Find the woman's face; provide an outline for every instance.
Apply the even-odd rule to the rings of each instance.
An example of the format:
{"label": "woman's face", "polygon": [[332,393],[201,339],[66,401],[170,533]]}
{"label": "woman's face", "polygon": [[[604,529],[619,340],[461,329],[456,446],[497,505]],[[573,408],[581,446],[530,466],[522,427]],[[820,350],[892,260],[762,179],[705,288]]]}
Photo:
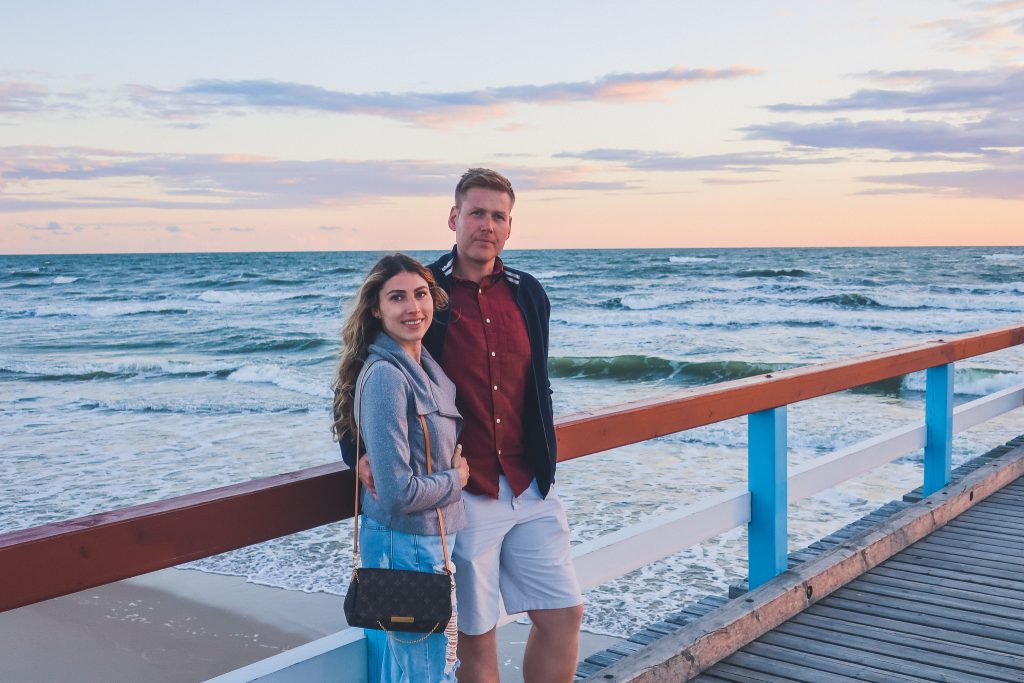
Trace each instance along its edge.
{"label": "woman's face", "polygon": [[432,321],[433,311],[433,300],[427,283],[422,276],[415,273],[401,272],[386,281],[380,290],[377,313],[387,334],[418,358],[420,343]]}

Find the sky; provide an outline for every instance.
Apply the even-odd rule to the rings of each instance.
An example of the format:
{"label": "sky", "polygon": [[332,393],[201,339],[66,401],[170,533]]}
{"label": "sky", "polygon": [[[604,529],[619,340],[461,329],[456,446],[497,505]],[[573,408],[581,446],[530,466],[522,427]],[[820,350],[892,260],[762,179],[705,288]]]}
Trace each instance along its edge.
{"label": "sky", "polygon": [[454,242],[446,222],[457,177],[468,167],[492,167],[510,177],[517,191],[509,248],[695,247],[1024,244],[1024,0],[653,1],[477,2],[221,1],[159,3],[4,0],[0,34],[0,254],[45,253],[444,249]]}

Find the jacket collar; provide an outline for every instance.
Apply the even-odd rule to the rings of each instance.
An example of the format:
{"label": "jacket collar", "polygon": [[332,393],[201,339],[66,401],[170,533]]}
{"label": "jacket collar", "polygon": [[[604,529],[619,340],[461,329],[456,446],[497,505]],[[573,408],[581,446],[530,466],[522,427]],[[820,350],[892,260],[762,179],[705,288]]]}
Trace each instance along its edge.
{"label": "jacket collar", "polygon": [[417,363],[396,341],[384,332],[380,332],[370,345],[367,364],[374,362],[375,357],[389,362],[402,370],[412,391],[417,414],[424,415],[435,412],[452,417],[460,417],[455,404],[455,387],[424,346],[421,351],[421,363]]}
{"label": "jacket collar", "polygon": [[[450,253],[442,257],[438,263],[440,271],[446,280],[450,282],[453,277],[453,271],[458,256],[457,245],[454,245]],[[502,272],[511,286],[516,287],[520,284],[521,272],[508,267],[499,259],[502,265]]]}

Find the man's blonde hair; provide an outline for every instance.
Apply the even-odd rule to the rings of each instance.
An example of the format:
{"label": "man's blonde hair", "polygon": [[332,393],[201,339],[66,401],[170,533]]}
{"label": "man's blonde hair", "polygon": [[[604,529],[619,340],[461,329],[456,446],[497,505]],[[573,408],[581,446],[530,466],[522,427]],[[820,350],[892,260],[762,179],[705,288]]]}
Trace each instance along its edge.
{"label": "man's blonde hair", "polygon": [[510,181],[503,175],[490,169],[482,168],[469,168],[461,177],[455,189],[455,206],[460,208],[467,191],[473,188],[483,188],[508,193],[513,207],[515,202],[515,194]]}

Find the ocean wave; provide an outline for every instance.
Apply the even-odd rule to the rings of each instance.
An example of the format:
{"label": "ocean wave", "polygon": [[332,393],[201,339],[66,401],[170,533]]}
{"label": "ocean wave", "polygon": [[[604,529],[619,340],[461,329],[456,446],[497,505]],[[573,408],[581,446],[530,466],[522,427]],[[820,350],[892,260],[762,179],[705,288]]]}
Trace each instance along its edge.
{"label": "ocean wave", "polygon": [[[552,377],[562,379],[590,379],[623,381],[674,381],[686,386],[698,386],[777,372],[799,366],[791,363],[757,363],[737,360],[687,361],[672,360],[656,356],[634,355],[617,356],[553,357],[548,362]],[[980,368],[955,368],[954,393],[964,396],[982,396],[1023,383],[1024,374],[1012,371]],[[908,392],[923,392],[925,388],[925,373],[921,372],[887,378],[855,388],[854,392],[898,396]]]}
{"label": "ocean wave", "polygon": [[214,278],[205,278],[185,283],[179,286],[189,289],[199,289],[208,290],[212,288],[225,288],[247,286],[251,284],[248,280]]}
{"label": "ocean wave", "polygon": [[313,383],[297,374],[276,364],[250,364],[241,367],[228,375],[226,380],[241,383],[268,383],[287,390],[312,396],[327,398],[332,396],[331,391],[325,386]]}
{"label": "ocean wave", "polygon": [[744,270],[734,273],[735,277],[790,277],[794,278],[807,277],[814,277],[816,273],[801,269],[752,269],[748,270]]}
{"label": "ocean wave", "polygon": [[234,305],[245,304],[272,303],[290,299],[315,297],[319,295],[304,294],[300,295],[287,292],[243,292],[208,290],[199,295],[199,300],[209,303],[214,303]]}
{"label": "ocean wave", "polygon": [[15,270],[4,274],[3,278],[16,278],[31,279],[47,277],[49,276],[45,273],[41,272],[41,269],[37,268],[31,269]]}
{"label": "ocean wave", "polygon": [[621,297],[614,297],[612,298],[603,300],[597,303],[597,307],[613,310],[622,310],[627,307],[623,305]]}
{"label": "ocean wave", "polygon": [[981,255],[983,259],[993,261],[1017,261],[1024,260],[1024,254],[1016,253],[996,253],[992,254]]}
{"label": "ocean wave", "polygon": [[[953,385],[955,394],[966,396],[984,396],[1020,384],[1024,383],[1024,373],[1007,370],[984,368],[967,368],[955,367]],[[926,388],[926,375],[923,371],[904,376],[901,387],[902,391],[924,392]]]}
{"label": "ocean wave", "polygon": [[319,348],[334,346],[338,343],[334,340],[311,336],[285,338],[253,339],[245,337],[237,336],[233,339],[225,339],[203,345],[207,348],[217,349],[223,353],[234,354],[247,354],[277,352],[292,352],[307,351]]}
{"label": "ocean wave", "polygon": [[52,284],[68,284],[76,282],[80,279],[79,277],[63,276],[58,276],[52,279]]}
{"label": "ocean wave", "polygon": [[175,315],[186,314],[190,312],[190,308],[187,302],[162,300],[145,302],[117,302],[89,305],[46,305],[19,312],[23,315],[31,317],[81,317],[96,318],[147,315]]}
{"label": "ocean wave", "polygon": [[714,257],[700,257],[678,256],[670,256],[668,260],[671,263],[677,264],[690,263],[697,263],[712,262],[716,260]]}
{"label": "ocean wave", "polygon": [[310,280],[303,278],[299,279],[274,277],[269,277],[262,280],[262,284],[281,286],[292,286],[308,284]]}
{"label": "ocean wave", "polygon": [[304,404],[276,405],[266,405],[255,402],[212,403],[201,399],[137,399],[116,401],[98,400],[82,400],[73,406],[81,410],[126,413],[202,415],[278,414],[283,413],[308,413],[320,406]]}
{"label": "ocean wave", "polygon": [[623,295],[618,298],[622,308],[639,311],[667,308],[676,308],[691,303],[694,297],[688,292],[679,292],[661,290],[661,291],[631,293]]}
{"label": "ocean wave", "polygon": [[43,281],[39,280],[30,280],[28,281],[16,281],[12,283],[0,285],[0,289],[8,290],[11,289],[36,289],[47,284]]}
{"label": "ocean wave", "polygon": [[547,271],[532,271],[531,274],[537,279],[543,282],[551,280],[570,277],[578,274],[574,272],[554,270]]}
{"label": "ocean wave", "polygon": [[868,296],[853,293],[851,294],[838,294],[825,296],[821,296],[810,299],[808,303],[831,305],[842,308],[858,310],[872,308],[881,308],[884,306]]}
{"label": "ocean wave", "polygon": [[677,361],[656,356],[636,355],[567,357],[554,357],[549,360],[549,369],[553,377],[579,379],[611,379],[619,381],[640,381],[673,380],[680,381],[688,385],[712,383],[768,373],[794,366],[790,364],[755,363],[733,360],[711,361]]}
{"label": "ocean wave", "polygon": [[85,364],[77,365],[57,363],[13,361],[0,365],[0,372],[28,381],[71,382],[110,379],[126,379],[142,375],[151,376],[203,377],[210,376],[225,377],[236,370],[236,366],[229,366],[214,363],[206,365],[180,361],[158,361],[140,359],[107,364]]}

